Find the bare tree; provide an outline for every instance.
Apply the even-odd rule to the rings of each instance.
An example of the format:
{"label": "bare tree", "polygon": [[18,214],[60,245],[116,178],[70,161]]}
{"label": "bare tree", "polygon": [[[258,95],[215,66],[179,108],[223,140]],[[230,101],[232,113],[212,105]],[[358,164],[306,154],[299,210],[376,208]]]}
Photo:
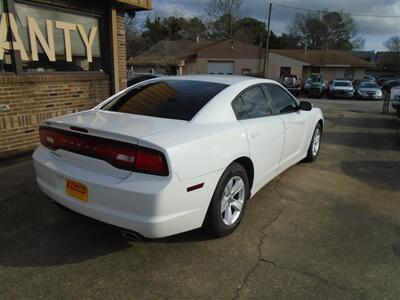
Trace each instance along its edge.
{"label": "bare tree", "polygon": [[400,52],[400,36],[393,36],[391,37],[383,43],[384,46],[387,50],[395,52]]}
{"label": "bare tree", "polygon": [[126,51],[127,57],[134,56],[142,52],[146,49],[146,45],[145,42],[141,36],[141,33],[138,26],[137,21],[134,17],[130,16],[127,14],[125,14],[125,18],[126,40]]}
{"label": "bare tree", "polygon": [[211,33],[214,37],[219,38],[232,38],[234,34],[236,24],[245,14],[242,8],[243,0],[209,0],[206,9],[206,13],[209,19],[209,25]]}

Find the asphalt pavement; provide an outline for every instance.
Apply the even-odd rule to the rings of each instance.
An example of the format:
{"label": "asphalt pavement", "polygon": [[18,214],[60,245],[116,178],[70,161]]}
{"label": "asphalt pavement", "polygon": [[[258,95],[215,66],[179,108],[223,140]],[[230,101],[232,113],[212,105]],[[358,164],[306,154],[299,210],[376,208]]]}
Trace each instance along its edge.
{"label": "asphalt pavement", "polygon": [[73,213],[58,206],[41,193],[36,184],[30,156],[0,162],[0,299],[24,299],[29,298],[58,299],[145,299],[163,298],[184,299],[192,298],[205,299],[400,299],[400,136],[399,121],[393,111],[387,115],[380,114],[382,102],[360,101],[313,100],[314,105],[323,109],[326,119],[320,156],[314,163],[300,163],[287,171],[260,191],[249,203],[241,226],[230,236],[215,240],[198,230],[163,239],[127,243],[116,228]]}

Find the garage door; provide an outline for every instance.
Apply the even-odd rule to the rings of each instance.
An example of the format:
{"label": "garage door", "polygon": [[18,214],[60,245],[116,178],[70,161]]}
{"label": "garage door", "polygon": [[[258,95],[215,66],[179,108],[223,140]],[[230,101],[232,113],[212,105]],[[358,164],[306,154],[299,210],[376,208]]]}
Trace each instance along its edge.
{"label": "garage door", "polygon": [[222,74],[232,75],[234,72],[234,62],[208,62],[208,73],[211,74],[219,74],[224,75]]}

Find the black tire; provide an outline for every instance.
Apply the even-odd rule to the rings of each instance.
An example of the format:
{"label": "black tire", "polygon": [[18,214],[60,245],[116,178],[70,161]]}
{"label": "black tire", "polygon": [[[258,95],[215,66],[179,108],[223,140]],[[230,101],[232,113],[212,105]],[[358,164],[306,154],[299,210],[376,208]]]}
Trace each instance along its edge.
{"label": "black tire", "polygon": [[[249,182],[247,174],[243,166],[237,163],[232,163],[224,172],[221,177],[217,185],[210,203],[205,220],[204,226],[208,233],[215,237],[222,237],[228,235],[234,231],[239,225],[243,217],[248,200],[250,195]],[[224,193],[225,188],[230,180],[235,177],[240,177],[244,184],[244,199],[242,208],[240,213],[238,217],[234,223],[230,225],[225,224],[223,218],[221,211],[222,198]]]}
{"label": "black tire", "polygon": [[[315,128],[310,143],[307,154],[306,158],[303,160],[306,162],[311,162],[315,160],[318,156],[320,148],[321,139],[322,133],[322,127],[320,123],[318,123]],[[314,138],[316,135],[316,134],[319,130],[319,137],[320,135],[318,150],[315,152],[313,148],[314,143]]]}

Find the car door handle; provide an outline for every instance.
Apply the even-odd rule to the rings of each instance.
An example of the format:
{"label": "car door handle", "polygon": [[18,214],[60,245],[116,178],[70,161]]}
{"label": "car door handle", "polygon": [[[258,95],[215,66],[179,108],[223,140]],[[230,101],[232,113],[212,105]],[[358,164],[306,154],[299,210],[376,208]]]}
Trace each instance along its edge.
{"label": "car door handle", "polygon": [[251,133],[251,137],[255,138],[259,136],[259,132],[258,131],[254,131],[252,132]]}

